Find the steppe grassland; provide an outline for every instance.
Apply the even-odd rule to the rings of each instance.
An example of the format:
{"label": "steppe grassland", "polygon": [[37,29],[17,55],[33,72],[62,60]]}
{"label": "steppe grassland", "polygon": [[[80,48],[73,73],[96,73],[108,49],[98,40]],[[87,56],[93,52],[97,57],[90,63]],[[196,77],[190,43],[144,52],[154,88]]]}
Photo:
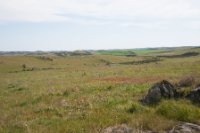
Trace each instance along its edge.
{"label": "steppe grassland", "polygon": [[[85,56],[69,56],[65,57],[53,56],[49,56],[53,61],[42,60],[37,58],[37,56],[1,56],[0,61],[0,132],[7,133],[21,133],[25,132],[36,133],[73,133],[83,133],[81,132],[90,133],[99,132],[109,126],[122,123],[126,123],[131,127],[142,129],[148,129],[156,131],[160,131],[168,129],[180,121],[187,121],[196,123],[200,123],[200,112],[199,105],[195,105],[186,100],[164,100],[157,106],[142,106],[139,101],[147,92],[150,86],[154,83],[164,79],[168,80],[173,83],[178,82],[180,78],[186,75],[194,75],[198,80],[200,73],[200,56],[189,57],[185,58],[163,58],[158,62],[134,65],[122,65],[116,63],[137,60],[142,60],[148,58],[143,56],[138,56],[132,57],[109,55],[96,54]],[[28,71],[23,71],[22,65],[25,64]],[[148,51],[146,55],[156,55],[156,52],[148,54]],[[110,62],[111,64],[104,63],[104,60]],[[181,51],[176,53],[181,53]]]}

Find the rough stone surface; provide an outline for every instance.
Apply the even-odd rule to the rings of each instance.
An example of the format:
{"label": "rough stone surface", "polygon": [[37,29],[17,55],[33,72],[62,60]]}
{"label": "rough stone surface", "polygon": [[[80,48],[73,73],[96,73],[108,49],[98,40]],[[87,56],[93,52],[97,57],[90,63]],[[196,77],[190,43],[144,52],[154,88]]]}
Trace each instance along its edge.
{"label": "rough stone surface", "polygon": [[121,124],[123,125],[118,125],[109,127],[104,130],[103,133],[134,133],[133,129],[128,127],[126,124]]}
{"label": "rough stone surface", "polygon": [[200,133],[200,126],[195,124],[189,123],[184,123],[182,124],[176,125],[173,129],[168,132],[170,133]]}
{"label": "rough stone surface", "polygon": [[[162,131],[162,133],[200,133],[200,126],[195,124],[189,123],[182,123],[180,124],[179,124],[175,126],[170,130],[166,131]],[[140,130],[136,130],[127,126],[126,124],[121,124],[123,125],[118,125],[109,127],[102,131],[104,132],[101,133],[158,133],[160,132],[148,131]]]}
{"label": "rough stone surface", "polygon": [[160,132],[149,131],[145,131],[138,129],[134,129],[129,127],[125,124],[123,124],[119,125],[111,126],[105,129],[105,131],[104,129],[102,133],[158,133]]}
{"label": "rough stone surface", "polygon": [[200,87],[199,87],[195,89],[190,92],[186,97],[188,99],[194,102],[199,103],[200,103]]}
{"label": "rough stone surface", "polygon": [[[171,130],[167,131],[163,131],[162,133],[200,133],[200,126],[195,124],[189,123],[182,123],[180,124],[179,124],[173,127]],[[117,125],[109,127],[102,131],[104,132],[101,133],[158,133],[160,132],[149,131],[145,131],[141,129],[140,130],[136,130],[127,126],[126,124],[120,124],[122,125]]]}
{"label": "rough stone surface", "polygon": [[168,99],[176,97],[177,95],[176,89],[174,87],[171,83],[165,80],[164,80],[160,82],[155,84],[149,89],[148,93],[142,101],[142,103],[147,104],[155,104],[159,102],[161,102],[159,101],[163,98]]}

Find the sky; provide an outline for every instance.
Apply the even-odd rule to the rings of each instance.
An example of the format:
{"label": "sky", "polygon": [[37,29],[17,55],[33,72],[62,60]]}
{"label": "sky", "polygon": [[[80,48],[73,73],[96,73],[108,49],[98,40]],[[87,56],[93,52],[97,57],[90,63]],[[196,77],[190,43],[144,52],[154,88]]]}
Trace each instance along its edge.
{"label": "sky", "polygon": [[0,51],[32,51],[41,50],[45,51],[60,50],[84,50],[107,49],[125,49],[134,48],[157,47],[195,46],[200,46],[200,0],[0,0]]}

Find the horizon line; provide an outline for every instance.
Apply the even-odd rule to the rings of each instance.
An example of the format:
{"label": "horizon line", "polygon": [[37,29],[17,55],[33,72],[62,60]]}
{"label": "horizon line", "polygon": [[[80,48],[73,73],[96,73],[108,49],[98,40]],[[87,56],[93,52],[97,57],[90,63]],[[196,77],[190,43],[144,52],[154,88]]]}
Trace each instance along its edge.
{"label": "horizon line", "polygon": [[68,50],[6,50],[0,51],[1,52],[28,52],[32,53],[37,52],[69,52],[84,51],[101,51],[106,50],[104,51],[115,50],[131,50],[146,49],[154,49],[154,48],[158,49],[161,48],[159,49],[164,48],[177,48],[192,47],[196,47],[196,48],[200,47],[200,45],[196,45],[190,46],[192,45],[188,46],[190,45],[187,45],[183,46],[171,46],[167,47],[169,46],[157,47],[148,47],[132,48],[120,48],[104,49],[84,49]]}

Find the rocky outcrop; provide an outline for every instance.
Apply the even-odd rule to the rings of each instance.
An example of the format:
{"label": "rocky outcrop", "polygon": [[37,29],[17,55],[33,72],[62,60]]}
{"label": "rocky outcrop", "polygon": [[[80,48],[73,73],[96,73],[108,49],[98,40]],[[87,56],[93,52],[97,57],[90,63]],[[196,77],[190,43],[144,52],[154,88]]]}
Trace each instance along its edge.
{"label": "rocky outcrop", "polygon": [[[195,124],[189,123],[181,123],[183,124],[179,124],[173,127],[171,130],[167,131],[163,131],[162,133],[200,133],[200,126]],[[149,131],[145,131],[141,129],[137,130],[139,129],[134,129],[129,127],[125,124],[121,124],[121,125],[112,126],[105,129],[105,131],[104,129],[102,133],[158,133],[160,132]]]}
{"label": "rocky outcrop", "polygon": [[186,98],[192,101],[192,102],[199,103],[200,103],[200,87],[197,88],[189,92],[190,93],[186,95]]}
{"label": "rocky outcrop", "polygon": [[194,85],[194,78],[190,76],[191,77],[186,77],[180,80],[178,84],[178,87],[182,87],[184,88],[178,88],[178,89],[174,87],[171,83],[165,80],[162,81],[154,84],[149,90],[147,94],[141,101],[142,103],[147,105],[156,104],[160,102],[162,98],[163,99],[180,98],[185,98],[190,100],[195,103],[200,103],[200,85],[196,86],[196,89],[195,89],[191,91],[185,91],[185,89],[184,87],[186,87]]}
{"label": "rocky outcrop", "polygon": [[173,129],[168,132],[169,133],[200,133],[200,126],[195,124],[189,123],[184,123],[182,124],[176,125]]}
{"label": "rocky outcrop", "polygon": [[161,101],[162,98],[167,99],[173,98],[177,96],[177,93],[175,87],[169,82],[165,80],[164,80],[160,82],[155,84],[149,89],[148,93],[145,97],[145,98],[141,100],[143,104],[156,104]]}
{"label": "rocky outcrop", "polygon": [[129,127],[125,124],[120,124],[122,125],[118,125],[107,127],[109,128],[104,129],[102,133],[160,133],[158,132],[148,131],[144,131],[140,129],[134,129]]}
{"label": "rocky outcrop", "polygon": [[104,129],[102,133],[134,133],[133,129],[128,127],[126,124],[123,124],[119,125],[113,126],[106,128],[105,131]]}

